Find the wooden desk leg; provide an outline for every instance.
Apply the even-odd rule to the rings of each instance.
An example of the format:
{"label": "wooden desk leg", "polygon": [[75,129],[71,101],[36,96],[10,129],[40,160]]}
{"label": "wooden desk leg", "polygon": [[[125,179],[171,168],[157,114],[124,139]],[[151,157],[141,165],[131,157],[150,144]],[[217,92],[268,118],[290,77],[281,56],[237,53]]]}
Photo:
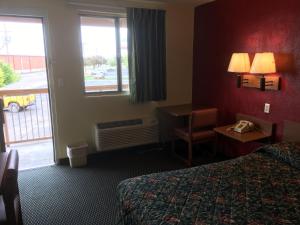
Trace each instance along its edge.
{"label": "wooden desk leg", "polygon": [[216,134],[214,139],[213,150],[213,157],[216,156],[218,148],[218,134]]}
{"label": "wooden desk leg", "polygon": [[189,141],[188,144],[188,159],[187,163],[190,168],[192,165],[193,151],[193,146],[192,141]]}
{"label": "wooden desk leg", "polygon": [[215,150],[216,154],[219,153],[224,154],[224,146],[222,145],[223,137],[221,134],[216,133],[215,142],[216,140],[215,148],[216,148]]}

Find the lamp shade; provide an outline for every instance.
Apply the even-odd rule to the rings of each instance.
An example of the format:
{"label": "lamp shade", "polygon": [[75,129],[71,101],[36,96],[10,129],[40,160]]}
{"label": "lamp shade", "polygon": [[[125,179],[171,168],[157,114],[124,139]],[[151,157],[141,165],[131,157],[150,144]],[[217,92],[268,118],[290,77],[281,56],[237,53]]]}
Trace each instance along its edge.
{"label": "lamp shade", "polygon": [[263,74],[276,73],[276,66],[274,54],[269,52],[265,52],[267,53],[256,53],[250,71],[250,73],[255,74]]}
{"label": "lamp shade", "polygon": [[249,54],[247,53],[233,53],[232,55],[228,69],[228,72],[241,73],[248,73],[250,70],[250,63]]}

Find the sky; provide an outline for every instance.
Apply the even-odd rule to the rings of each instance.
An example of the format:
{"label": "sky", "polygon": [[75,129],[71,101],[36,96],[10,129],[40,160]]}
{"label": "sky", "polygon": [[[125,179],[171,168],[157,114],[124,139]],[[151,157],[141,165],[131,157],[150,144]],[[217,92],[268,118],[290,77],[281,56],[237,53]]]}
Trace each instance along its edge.
{"label": "sky", "polygon": [[0,22],[0,55],[22,55],[41,56],[45,56],[44,45],[43,29],[42,24],[34,23],[29,23],[7,22]]}
{"label": "sky", "polygon": [[[43,28],[42,23],[31,23],[9,22],[0,21],[0,55],[20,55],[41,56],[45,56],[44,45]],[[96,55],[100,55],[108,58],[116,56],[115,43],[115,29],[112,27],[105,27],[85,26],[81,26],[81,35],[83,47],[83,53],[84,57],[87,57]],[[121,41],[122,55],[127,55],[127,28],[121,28]]]}
{"label": "sky", "polygon": [[[86,26],[82,26],[81,29],[81,34],[83,49],[83,56],[86,57],[92,56],[94,55],[98,55],[109,58],[111,57],[115,57],[116,53],[116,49],[115,45],[116,41],[115,36],[115,28],[113,27],[104,27]],[[127,55],[127,29],[125,28],[121,28],[120,31],[121,45],[122,51],[122,55],[125,54]]]}

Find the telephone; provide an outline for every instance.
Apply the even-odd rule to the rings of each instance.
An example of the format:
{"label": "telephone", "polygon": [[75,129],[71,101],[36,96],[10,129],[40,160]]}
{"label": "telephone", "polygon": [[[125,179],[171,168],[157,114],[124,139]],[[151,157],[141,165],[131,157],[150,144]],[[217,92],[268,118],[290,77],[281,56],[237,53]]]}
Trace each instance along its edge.
{"label": "telephone", "polygon": [[254,123],[246,120],[240,120],[233,128],[234,131],[240,133],[244,133],[252,131],[256,128],[255,127]]}

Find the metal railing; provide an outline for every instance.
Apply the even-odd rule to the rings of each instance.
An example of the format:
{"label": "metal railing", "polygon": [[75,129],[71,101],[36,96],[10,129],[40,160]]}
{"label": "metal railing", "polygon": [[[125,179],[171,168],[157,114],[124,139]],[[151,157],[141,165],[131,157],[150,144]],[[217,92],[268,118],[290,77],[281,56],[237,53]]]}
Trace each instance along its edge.
{"label": "metal railing", "polygon": [[[42,89],[36,89],[0,90],[0,96],[4,102],[4,126],[5,142],[7,145],[17,143],[27,142],[40,140],[51,139],[52,137],[52,131],[49,101],[48,91],[47,87]],[[11,106],[15,106],[14,108]]]}
{"label": "metal railing", "polygon": [[[4,131],[6,145],[27,142],[49,139],[53,138],[52,137],[52,129],[50,111],[49,97],[47,88],[43,88],[39,89],[27,89],[5,90],[0,90],[0,98],[2,98],[4,102],[4,123],[3,127]],[[95,91],[102,91],[113,90],[116,88],[115,85],[108,86],[94,86],[86,87],[86,91],[92,92]],[[29,96],[34,96],[34,102],[28,102]],[[21,109],[17,109],[12,107],[12,103],[17,104]],[[123,88],[127,90],[128,85],[124,83]]]}

